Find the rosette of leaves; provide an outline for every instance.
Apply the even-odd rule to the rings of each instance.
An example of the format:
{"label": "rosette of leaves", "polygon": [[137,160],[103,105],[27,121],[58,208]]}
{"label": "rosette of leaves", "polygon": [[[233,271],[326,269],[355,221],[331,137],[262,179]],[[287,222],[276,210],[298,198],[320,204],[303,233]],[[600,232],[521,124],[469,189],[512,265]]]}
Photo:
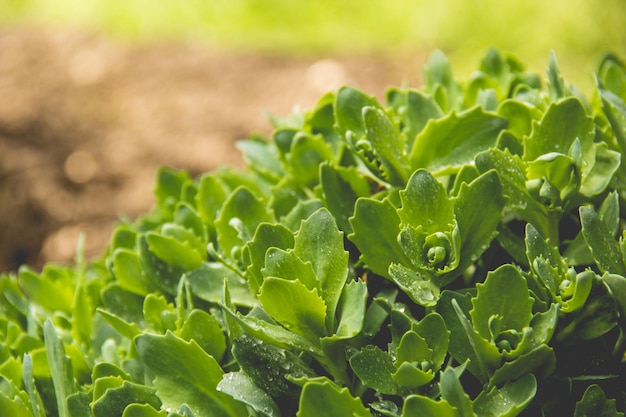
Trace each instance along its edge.
{"label": "rosette of leaves", "polygon": [[450,335],[441,316],[434,312],[425,316],[422,320],[418,321],[399,309],[394,308],[391,312],[392,340],[386,352],[375,346],[368,345],[350,357],[350,366],[363,385],[383,394],[392,395],[406,395],[417,392],[426,391],[427,386],[434,378],[441,368],[447,356],[447,349]]}
{"label": "rosette of leaves", "polygon": [[[496,227],[500,221],[505,203],[497,173],[493,170],[465,183],[460,175],[454,191],[455,195],[449,196],[444,186],[428,171],[420,169],[411,176],[405,189],[399,191],[399,198],[388,196],[381,200],[370,198],[360,198],[356,203],[354,216],[350,219],[353,231],[349,238],[355,243],[361,254],[361,259],[370,270],[394,282],[418,304],[426,306],[435,305],[439,299],[440,289],[454,280],[485,251],[497,232]],[[379,238],[375,241],[370,238],[375,235]]]}
{"label": "rosette of leaves", "polygon": [[511,265],[504,265],[488,273],[485,282],[476,285],[476,295],[472,297],[468,294],[445,291],[437,308],[451,333],[451,340],[449,351],[453,358],[460,363],[467,363],[467,369],[483,384],[489,387],[500,386],[532,373],[541,378],[554,372],[555,360],[553,349],[548,345],[556,328],[558,319],[558,306],[552,305],[543,311],[533,312],[535,302],[529,291],[526,279],[518,269]]}
{"label": "rosette of leaves", "polygon": [[[247,333],[267,343],[283,348],[295,349],[311,355],[337,379],[347,382],[345,357],[332,352],[341,349],[342,341],[356,336],[362,329],[366,310],[367,288],[363,281],[351,279],[349,274],[348,253],[343,247],[343,234],[339,231],[331,214],[324,208],[320,208],[304,221],[294,235],[282,226],[269,224],[261,226],[247,248],[251,261],[248,271],[251,280],[258,278],[259,282],[253,283],[260,306],[246,315],[237,314],[227,308],[228,314],[235,318]],[[282,245],[266,247],[268,242],[263,240],[269,233],[274,233],[276,245],[283,232]]]}

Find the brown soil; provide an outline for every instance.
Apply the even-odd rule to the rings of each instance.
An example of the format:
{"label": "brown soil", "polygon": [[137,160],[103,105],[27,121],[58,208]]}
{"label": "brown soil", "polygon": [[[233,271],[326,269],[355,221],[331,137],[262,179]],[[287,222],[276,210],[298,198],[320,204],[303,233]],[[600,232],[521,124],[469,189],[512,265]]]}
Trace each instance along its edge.
{"label": "brown soil", "polygon": [[91,257],[103,252],[116,221],[122,216],[132,218],[148,211],[153,204],[154,173],[159,166],[168,166],[188,170],[195,175],[225,165],[243,168],[243,163],[233,144],[251,133],[271,134],[271,126],[263,112],[287,116],[296,105],[307,110],[326,92],[344,84],[350,84],[382,98],[387,85],[418,84],[424,57],[384,59],[373,55],[294,57],[218,52],[202,44],[125,45],[92,34],[11,28],[0,30],[0,271],[13,270],[24,263],[39,269],[45,262],[69,262],[74,257],[76,241],[81,230],[86,236],[86,256]]}

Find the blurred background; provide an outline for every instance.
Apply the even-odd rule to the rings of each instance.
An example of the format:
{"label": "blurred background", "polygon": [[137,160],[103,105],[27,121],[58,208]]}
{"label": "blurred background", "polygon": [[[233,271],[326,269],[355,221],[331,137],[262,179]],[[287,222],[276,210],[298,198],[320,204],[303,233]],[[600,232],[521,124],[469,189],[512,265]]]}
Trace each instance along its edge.
{"label": "blurred background", "polygon": [[85,233],[87,257],[102,253],[118,217],[134,218],[151,209],[155,170],[161,165],[185,169],[196,175],[223,166],[244,167],[233,143],[253,133],[272,134],[266,113],[285,117],[296,107],[310,109],[323,93],[349,83],[381,98],[389,85],[421,86],[421,68],[434,48],[442,49],[450,59],[458,81],[466,80],[488,47],[512,53],[543,77],[551,49],[555,51],[564,76],[586,92],[592,88],[594,67],[603,53],[611,51],[626,59],[626,0],[314,0],[0,0],[0,272],[15,269],[23,263],[39,268],[45,262],[68,262],[73,258],[79,232]]}

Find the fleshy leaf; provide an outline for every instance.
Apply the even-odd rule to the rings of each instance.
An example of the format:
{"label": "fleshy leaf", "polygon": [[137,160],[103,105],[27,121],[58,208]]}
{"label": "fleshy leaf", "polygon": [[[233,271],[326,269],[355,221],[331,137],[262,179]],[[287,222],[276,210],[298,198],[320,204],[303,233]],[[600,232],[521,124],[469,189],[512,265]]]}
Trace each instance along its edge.
{"label": "fleshy leaf", "polygon": [[247,243],[243,250],[244,260],[248,265],[246,270],[247,274],[248,283],[253,293],[256,294],[262,283],[263,279],[262,269],[265,265],[266,255],[268,249],[272,247],[285,249],[292,248],[294,243],[293,234],[289,229],[281,224],[261,223],[256,230],[253,240]]}
{"label": "fleshy leaf", "polygon": [[420,169],[412,175],[405,189],[400,191],[400,195],[402,206],[398,211],[402,224],[422,225],[424,232],[429,234],[438,231],[447,231],[455,220],[453,200],[449,199],[442,184],[438,181],[426,170]]}
{"label": "fleshy leaf", "polygon": [[335,336],[339,338],[351,338],[355,336],[362,330],[366,313],[366,309],[368,292],[366,283],[360,280],[358,281],[351,281],[345,285],[340,300],[338,309],[339,319],[336,331]]}
{"label": "fleshy leaf", "polygon": [[226,313],[245,329],[245,331],[256,338],[281,348],[286,349],[294,349],[321,356],[322,354],[318,344],[292,332],[279,325],[263,320],[253,316],[242,316],[239,312],[235,312],[223,305],[222,307]]}
{"label": "fleshy leaf", "polygon": [[119,248],[112,254],[112,270],[120,286],[126,290],[141,295],[147,295],[154,287],[147,278],[143,272],[137,253],[131,250],[123,248]]}
{"label": "fleshy leaf", "polygon": [[439,385],[442,399],[453,406],[457,409],[460,417],[477,417],[473,410],[472,402],[468,394],[464,390],[460,380],[460,376],[456,370],[452,368],[448,368],[441,373],[440,381]]}
{"label": "fleshy leaf", "polygon": [[310,290],[298,280],[291,281],[279,278],[268,277],[262,284],[258,297],[265,310],[277,321],[293,332],[311,340],[316,340],[327,334],[325,325],[326,315],[326,306],[323,300],[318,294],[317,289]]}
{"label": "fleshy leaf", "polygon": [[287,280],[299,280],[304,286],[310,290],[316,289],[320,286],[311,262],[304,262],[291,250],[286,251],[275,247],[267,249],[266,255],[265,266],[262,271],[264,277],[275,277]]}
{"label": "fleshy leaf", "polygon": [[46,349],[46,354],[54,387],[54,391],[57,401],[57,412],[59,417],[70,417],[66,399],[67,397],[75,392],[76,387],[72,371],[72,363],[66,353],[62,342],[52,322],[48,319],[44,324],[44,338]]}
{"label": "fleshy leaf", "polygon": [[[355,214],[350,220],[354,232],[348,238],[355,243],[361,253],[361,258],[374,273],[391,279],[389,272],[389,265],[393,263],[405,265],[410,265],[411,261],[404,252],[397,240],[400,229],[400,218],[395,207],[388,199],[380,201],[369,198],[361,198],[356,201]],[[371,238],[376,235],[376,239]]]}
{"label": "fleshy leaf", "polygon": [[370,196],[370,187],[367,179],[353,167],[340,167],[328,164],[322,164],[320,171],[320,176],[321,184],[324,194],[324,200],[327,208],[333,215],[340,229],[346,233],[352,233],[352,228],[348,219],[354,214],[354,208],[356,201],[359,197]]}
{"label": "fleshy leaf", "polygon": [[218,383],[217,390],[225,393],[231,396],[239,402],[246,404],[262,415],[269,417],[280,417],[281,413],[279,408],[272,398],[264,391],[255,385],[251,378],[243,372],[232,372],[224,375],[223,379]]}
{"label": "fleshy leaf", "polygon": [[198,268],[186,274],[187,280],[194,295],[206,301],[213,303],[219,303],[222,299],[224,280],[227,280],[232,302],[237,305],[251,307],[259,304],[250,290],[247,283],[239,274],[225,266],[223,263],[215,262],[205,262]]}
{"label": "fleshy leaf", "polygon": [[541,120],[533,122],[533,127],[531,135],[525,138],[523,160],[530,161],[548,153],[553,152],[566,154],[577,138],[581,141],[584,154],[588,146],[589,140],[593,138],[593,120],[587,114],[579,99],[572,97],[551,104]]}
{"label": "fleshy leaf", "polygon": [[360,91],[351,87],[342,87],[338,92],[335,99],[334,114],[340,134],[345,135],[349,132],[353,132],[357,137],[361,138],[366,136],[366,129],[363,117],[363,109],[368,106],[372,106],[382,109],[375,97],[367,95]]}
{"label": "fleshy leaf", "polygon": [[396,385],[391,375],[396,371],[391,356],[387,353],[375,346],[367,346],[350,357],[350,365],[363,384],[383,394],[396,394]]}
{"label": "fleshy leaf", "polygon": [[140,358],[155,375],[154,384],[157,389],[157,393],[164,406],[179,409],[184,403],[196,414],[204,416],[228,416],[237,417],[245,414],[245,407],[240,403],[235,401],[228,395],[218,392],[216,388],[223,376],[223,372],[216,360],[199,347],[194,341],[186,342],[169,332],[164,335],[143,334],[135,338],[135,345]]}
{"label": "fleshy leaf", "polygon": [[[320,381],[312,381],[305,384],[303,388],[300,400],[300,406],[296,416],[299,417],[332,417],[341,416],[364,417],[370,417],[372,413],[363,405],[359,399],[352,396],[347,388],[340,388],[329,380],[324,379]],[[320,405],[328,405],[332,403],[332,407],[325,407]]]}
{"label": "fleshy leaf", "polygon": [[585,417],[589,416],[600,417],[623,417],[625,413],[618,412],[616,409],[616,401],[613,399],[608,399],[602,389],[598,385],[594,384],[588,387],[581,400],[577,402],[574,414],[574,417]]}
{"label": "fleshy leaf", "polygon": [[406,137],[406,147],[407,151],[411,149],[417,134],[423,130],[430,119],[437,119],[443,116],[442,110],[432,96],[428,95],[421,91],[412,89],[404,90],[393,88],[387,91],[387,100],[401,118],[402,122],[402,130]]}
{"label": "fleshy leaf", "polygon": [[407,170],[408,164],[408,158],[404,141],[397,128],[385,113],[385,112],[375,107],[368,106],[363,109],[363,118],[366,128],[367,138],[370,142],[373,149],[380,161],[381,167],[385,175],[385,179],[391,183],[397,185],[403,185],[409,177]]}
{"label": "fleshy leaf", "polygon": [[162,404],[156,394],[154,388],[133,383],[125,380],[120,386],[107,388],[105,393],[92,403],[92,409],[94,417],[105,417],[113,415],[122,415],[127,406],[134,403],[144,404],[149,405],[156,409],[160,408]]}
{"label": "fleshy leaf", "polygon": [[295,237],[294,253],[305,262],[311,262],[319,283],[319,296],[324,300],[327,310],[327,328],[334,328],[335,313],[340,296],[348,277],[348,252],[344,251],[343,240],[343,233],[339,231],[333,217],[327,209],[323,208],[318,210],[306,220],[302,222],[301,227]]}
{"label": "fleshy leaf", "polygon": [[398,264],[391,264],[389,268],[389,274],[394,282],[416,303],[423,306],[432,306],[436,305],[439,299],[440,289],[435,283],[429,280],[429,276],[417,272]]}
{"label": "fleshy leaf", "polygon": [[626,275],[626,267],[622,258],[620,248],[618,243],[608,230],[595,211],[592,207],[582,206],[579,209],[582,228],[582,233],[586,241],[598,267],[603,272],[618,274],[623,276]]}
{"label": "fleshy leaf", "polygon": [[499,132],[507,127],[507,121],[492,113],[487,113],[478,107],[460,113],[452,112],[446,116],[429,122],[416,138],[410,154],[411,169],[425,168],[437,175],[445,175],[457,172],[463,165],[473,163],[476,155],[480,152],[495,146]]}
{"label": "fleshy leaf", "polygon": [[456,407],[453,406],[445,400],[441,400],[437,401],[431,398],[418,395],[413,395],[406,397],[404,402],[401,417],[412,417],[416,416],[427,417],[458,417],[459,415]]}
{"label": "fleshy leaf", "polygon": [[490,391],[483,391],[474,401],[474,410],[478,416],[493,417],[512,417],[516,416],[527,407],[534,398],[537,390],[537,383],[535,378],[532,374],[528,374],[513,382],[509,382],[500,388],[494,388]]}
{"label": "fleshy leaf", "polygon": [[489,272],[484,283],[476,285],[478,294],[472,300],[473,308],[470,312],[473,325],[484,339],[490,340],[492,336],[490,326],[491,317],[498,317],[498,331],[511,330],[520,331],[531,322],[533,299],[530,297],[525,279],[513,265],[503,265],[496,270]]}
{"label": "fleshy leaf", "polygon": [[232,352],[241,370],[253,381],[256,386],[274,398],[286,396],[295,396],[299,395],[299,389],[287,378],[288,376],[296,378],[305,377],[312,377],[313,373],[303,361],[295,354],[291,352],[261,341],[244,333],[242,337],[236,338],[233,344]]}
{"label": "fleshy leaf", "polygon": [[263,222],[271,222],[274,220],[271,211],[268,211],[264,202],[255,196],[252,191],[243,186],[234,191],[226,200],[215,223],[218,236],[217,241],[223,254],[228,257],[232,258],[236,258],[243,245],[248,241],[252,239],[258,225]]}
{"label": "fleshy leaf", "polygon": [[319,181],[319,168],[320,164],[326,161],[333,161],[334,157],[332,149],[325,141],[321,135],[317,135],[297,134],[292,142],[290,152],[288,155],[289,168],[292,172],[293,177],[295,182],[302,186],[313,188]]}
{"label": "fleshy leaf", "polygon": [[455,203],[455,213],[462,245],[460,253],[460,262],[457,268],[458,273],[463,272],[468,265],[476,260],[488,247],[497,234],[497,227],[502,218],[506,200],[502,192],[502,187],[497,172],[492,170],[487,172],[468,184],[462,184],[461,189]]}
{"label": "fleshy leaf", "polygon": [[187,341],[193,340],[206,352],[218,361],[220,361],[226,350],[226,340],[223,331],[215,317],[202,310],[195,309],[186,317],[180,332],[180,337]]}

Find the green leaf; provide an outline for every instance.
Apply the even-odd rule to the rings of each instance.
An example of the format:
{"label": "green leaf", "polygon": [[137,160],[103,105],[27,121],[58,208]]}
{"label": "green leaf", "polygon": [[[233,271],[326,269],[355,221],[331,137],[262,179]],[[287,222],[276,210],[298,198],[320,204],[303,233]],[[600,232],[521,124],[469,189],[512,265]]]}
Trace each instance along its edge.
{"label": "green leaf", "polygon": [[165,335],[142,334],[136,337],[134,341],[138,353],[142,361],[155,374],[154,385],[157,390],[157,394],[165,407],[180,408],[184,403],[196,414],[204,416],[228,416],[237,417],[245,414],[245,407],[240,403],[235,401],[228,395],[218,392],[216,388],[224,373],[216,360],[199,347],[194,341],[186,342],[168,331]]}
{"label": "green leaf", "polygon": [[387,100],[391,106],[395,109],[396,113],[401,119],[401,128],[406,137],[406,150],[412,149],[415,138],[423,129],[430,119],[437,119],[443,116],[443,112],[433,97],[421,91],[413,89],[404,90],[404,89],[391,88],[387,92]]}
{"label": "green leaf", "polygon": [[275,247],[267,249],[265,265],[262,271],[264,278],[271,277],[281,278],[287,280],[299,280],[304,286],[310,290],[316,289],[320,286],[311,262],[304,262],[291,250],[286,251]]}
{"label": "green leaf", "polygon": [[142,236],[139,240],[139,260],[142,268],[147,278],[154,286],[170,295],[176,294],[179,281],[186,270],[179,266],[168,263],[158,257],[150,250],[146,237]]}
{"label": "green leaf", "polygon": [[367,299],[368,295],[367,284],[360,280],[358,281],[350,281],[344,287],[338,308],[339,320],[335,334],[336,337],[349,339],[356,336],[363,328],[366,313]]}
{"label": "green leaf", "polygon": [[598,268],[603,272],[618,274],[623,276],[626,275],[626,267],[622,258],[620,248],[618,243],[600,219],[593,207],[581,206],[579,210],[582,228],[582,233],[587,243]]}
{"label": "green leaf", "polygon": [[111,314],[118,316],[127,322],[142,326],[144,322],[143,313],[143,298],[132,293],[126,291],[118,285],[111,283],[101,291],[100,296],[104,310]]}
{"label": "green leaf", "polygon": [[[264,343],[253,337],[246,334],[234,340],[232,352],[242,372],[250,378],[255,385],[273,398],[288,397],[297,397],[301,390],[288,378],[304,378],[311,377],[315,374],[304,362],[300,357],[290,351],[279,348],[268,343]],[[227,378],[227,373],[221,383]]]}
{"label": "green leaf", "polygon": [[127,406],[134,403],[144,404],[149,405],[156,409],[160,408],[162,404],[157,396],[154,388],[136,384],[125,380],[121,386],[108,388],[105,393],[92,404],[92,409],[94,417],[105,417],[122,415]]}
{"label": "green leaf", "polygon": [[534,198],[528,191],[526,181],[526,163],[521,160],[517,155],[513,155],[507,150],[491,149],[476,156],[476,165],[481,173],[485,173],[491,170],[495,170],[498,174],[502,185],[502,192],[508,201],[508,205],[519,213],[520,217],[528,221],[541,230],[542,234],[548,235],[550,228],[550,219],[546,207]]}
{"label": "green leaf", "polygon": [[18,278],[18,282],[22,290],[31,302],[35,303],[45,309],[51,311],[63,311],[69,313],[74,296],[74,281],[69,268],[49,265],[44,268],[41,274],[36,273],[26,266],[20,268]]}
{"label": "green leaf", "polygon": [[71,360],[66,356],[63,344],[49,318],[44,324],[44,339],[46,350],[46,354],[54,387],[54,391],[57,402],[57,411],[59,417],[70,417],[66,398],[76,391],[76,385],[73,377]]}
{"label": "green leaf", "polygon": [[446,327],[445,321],[441,315],[435,312],[431,312],[416,324],[413,326],[415,330],[427,343],[429,348],[432,349],[432,356],[429,358],[432,362],[436,370],[438,370],[444,362],[447,355],[451,332]]}
{"label": "green leaf", "polygon": [[[29,402],[31,406],[33,414],[33,417],[41,417],[46,415],[45,408],[40,395],[35,385],[35,379],[33,375],[33,364],[31,354],[24,354],[22,367],[23,373],[22,380],[23,378],[24,388],[28,395]],[[69,409],[71,415],[71,406]]]}
{"label": "green leaf", "polygon": [[264,391],[255,385],[251,378],[243,372],[232,372],[224,375],[217,387],[218,390],[231,396],[236,400],[249,406],[262,415],[270,417],[280,417],[281,413],[279,408],[272,398]]}
{"label": "green leaf", "polygon": [[424,68],[425,89],[435,97],[440,108],[445,112],[455,109],[462,100],[462,92],[459,85],[454,80],[452,70],[448,59],[441,50],[435,50],[430,56],[428,61]]}
{"label": "green leaf", "polygon": [[180,267],[186,270],[192,270],[200,266],[203,261],[203,254],[200,253],[186,241],[181,241],[178,237],[168,236],[153,232],[146,233],[146,241],[151,252],[160,259],[172,265]]}
{"label": "green leaf", "polygon": [[441,400],[437,401],[431,398],[418,395],[411,395],[406,397],[403,405],[401,417],[412,417],[416,416],[425,417],[458,417],[459,415],[456,407],[453,406],[445,400]]}
{"label": "green leaf", "polygon": [[335,99],[334,112],[335,119],[337,123],[337,129],[340,134],[345,136],[349,131],[360,138],[366,136],[366,129],[363,117],[363,109],[368,106],[372,106],[381,109],[382,108],[374,96],[369,96],[358,90],[347,86],[341,88],[338,92]]}
{"label": "green leaf", "polygon": [[382,394],[396,394],[396,385],[391,375],[396,371],[391,356],[377,347],[369,345],[362,349],[350,357],[350,365],[356,375],[365,386],[372,388]]}
{"label": "green leaf", "polygon": [[559,68],[558,65],[556,55],[553,50],[550,54],[548,70],[548,90],[552,101],[556,101],[565,97],[569,95]]}
{"label": "green leaf", "polygon": [[336,220],[338,226],[344,233],[352,233],[352,228],[348,219],[353,215],[356,201],[360,197],[370,196],[370,187],[366,178],[354,167],[340,167],[325,163],[320,166],[320,180],[324,196],[325,205]]}
{"label": "green leaf", "polygon": [[472,300],[473,308],[470,312],[473,325],[482,337],[488,340],[492,338],[490,323],[493,317],[498,317],[498,331],[515,330],[520,331],[530,323],[532,316],[533,299],[530,297],[526,281],[517,268],[511,265],[504,265],[493,271],[489,272],[484,283],[477,284],[477,295]]}
{"label": "green leaf", "polygon": [[175,306],[167,301],[163,296],[156,293],[152,293],[145,297],[143,305],[143,316],[148,325],[156,332],[161,334],[168,330],[174,331],[178,328],[177,324],[178,316]]}
{"label": "green leaf", "polygon": [[385,113],[385,112],[375,107],[370,106],[363,108],[363,118],[366,128],[367,138],[370,142],[373,149],[380,161],[385,177],[391,184],[400,185],[404,185],[409,176],[407,171],[408,161],[408,157],[404,141],[398,129]]}
{"label": "green leaf", "polygon": [[107,323],[123,336],[127,338],[132,340],[137,335],[141,334],[141,330],[133,323],[129,323],[120,317],[107,311],[103,309],[97,309],[97,311],[104,319]]}
{"label": "green leaf", "polygon": [[523,160],[530,161],[550,152],[554,152],[566,154],[577,138],[581,141],[584,153],[593,137],[593,120],[588,116],[580,100],[575,97],[571,97],[551,104],[540,121],[534,121],[531,135],[524,138],[524,153]]}
{"label": "green leaf", "polygon": [[295,349],[301,351],[310,353],[319,356],[323,356],[318,343],[313,343],[309,340],[290,331],[281,326],[269,322],[250,315],[246,316],[234,312],[229,308],[222,306],[225,312],[239,323],[245,330],[249,334],[260,340],[284,349]]}
{"label": "green leaf", "polygon": [[285,174],[278,157],[277,149],[274,145],[259,137],[255,137],[247,140],[237,142],[237,147],[241,152],[244,159],[249,167],[265,178],[271,181],[277,181]]}
{"label": "green leaf", "polygon": [[[31,417],[32,415],[31,411],[27,403],[18,396],[11,396],[9,392],[7,395],[7,393],[0,391],[0,417]],[[0,382],[3,382],[1,376],[0,378]]]}
{"label": "green leaf", "polygon": [[623,417],[624,413],[616,411],[616,400],[612,399],[607,399],[603,390],[597,384],[593,384],[588,387],[580,401],[576,403],[574,417]]}
{"label": "green leaf", "polygon": [[439,299],[440,289],[435,283],[429,280],[427,275],[416,272],[399,264],[391,264],[389,268],[389,274],[397,285],[403,291],[416,303],[423,306],[432,306],[436,305]]}
{"label": "green leaf", "polygon": [[246,269],[248,282],[250,288],[254,294],[258,293],[264,277],[261,270],[265,267],[266,257],[269,248],[279,248],[283,249],[292,248],[294,244],[293,233],[286,227],[281,224],[261,223],[257,228],[253,240],[247,243],[243,250],[244,260],[248,265]]}
{"label": "green leaf", "polygon": [[524,410],[534,398],[537,390],[537,383],[535,378],[532,374],[528,374],[513,382],[509,382],[500,388],[494,388],[489,391],[482,391],[474,401],[474,410],[478,416],[491,417],[512,417],[516,416]]}
{"label": "green leaf", "polygon": [[393,375],[393,379],[399,386],[413,390],[423,387],[433,380],[435,376],[433,370],[427,368],[428,362],[420,363],[403,362],[398,365],[396,370]]}
{"label": "green leaf", "polygon": [[167,168],[160,168],[157,173],[157,184],[154,191],[157,201],[159,207],[172,213],[177,202],[181,199],[181,195],[184,184],[191,181],[188,173],[184,171],[178,171]]}
{"label": "green leaf", "polygon": [[612,92],[607,90],[600,84],[599,92],[602,99],[602,108],[608,120],[616,139],[619,148],[622,154],[626,151],[626,98],[620,97]]}
{"label": "green leaf", "polygon": [[371,271],[390,280],[389,267],[391,263],[406,265],[411,265],[411,261],[404,252],[397,239],[400,232],[400,218],[395,207],[387,198],[381,201],[368,198],[359,198],[356,203],[354,216],[350,220],[354,232],[348,236],[361,252],[361,259]]}
{"label": "green leaf", "polygon": [[198,191],[195,198],[196,207],[199,215],[205,223],[212,225],[219,211],[223,205],[228,195],[228,190],[225,184],[219,179],[217,175],[211,174],[205,174],[200,179],[198,185]]}
{"label": "green leaf", "polygon": [[145,275],[142,269],[137,252],[126,248],[119,248],[114,251],[112,255],[112,271],[119,285],[127,291],[140,295],[145,295],[152,291],[154,287]]}
{"label": "green leaf", "polygon": [[228,281],[228,286],[231,296],[232,302],[237,305],[251,307],[259,304],[249,288],[248,282],[243,279],[241,275],[218,262],[205,262],[198,268],[188,273],[186,276],[193,294],[203,300],[213,303],[218,303],[222,301],[224,280]]}
{"label": "green leaf", "polygon": [[469,184],[462,184],[459,194],[455,202],[455,213],[462,245],[460,253],[460,262],[457,268],[458,273],[463,272],[467,266],[476,260],[488,247],[497,234],[497,227],[503,216],[503,211],[506,201],[502,191],[502,187],[497,172],[492,170],[483,174]]}
{"label": "green leaf", "polygon": [[319,183],[319,165],[326,161],[333,161],[334,155],[331,147],[326,142],[323,136],[319,135],[310,135],[301,132],[296,135],[291,145],[290,152],[287,157],[290,169],[292,173],[294,180],[297,184],[305,187],[312,188]]}
{"label": "green leaf", "polygon": [[325,326],[326,316],[326,306],[323,299],[318,294],[317,289],[310,290],[298,280],[291,281],[279,278],[270,277],[265,279],[259,293],[258,298],[264,308],[275,320],[283,325],[288,329],[314,342],[328,333]]}
{"label": "green leaf", "polygon": [[455,220],[454,207],[453,200],[449,199],[443,185],[438,181],[427,170],[419,169],[411,176],[405,189],[400,191],[400,195],[402,206],[398,211],[402,224],[419,225],[423,227],[423,232],[428,234],[440,231],[448,231]]}
{"label": "green leaf", "polygon": [[154,409],[151,405],[147,404],[140,404],[134,403],[127,406],[122,415],[122,417],[173,417],[173,414],[168,414],[166,410],[162,410],[158,411]]}
{"label": "green leaf", "polygon": [[554,350],[546,344],[542,344],[535,349],[525,354],[523,354],[511,362],[506,362],[498,369],[494,373],[489,382],[488,388],[501,386],[533,374],[540,379],[547,378],[554,373],[556,366],[556,358]]}
{"label": "green leaf", "polygon": [[498,106],[497,113],[508,121],[507,130],[520,139],[531,134],[533,121],[540,120],[543,115],[539,109],[529,103],[513,99],[506,99]]}
{"label": "green leaf", "polygon": [[487,113],[479,107],[471,109],[458,114],[454,111],[446,116],[429,122],[416,138],[410,154],[410,163],[413,170],[425,168],[437,175],[444,175],[456,173],[463,165],[473,163],[476,155],[481,152],[495,146],[499,132],[507,127],[507,121],[492,113]]}
{"label": "green leaf", "polygon": [[252,239],[258,225],[263,222],[273,222],[273,216],[272,212],[268,210],[263,200],[255,196],[252,191],[243,185],[232,192],[224,203],[218,217],[215,222],[215,226],[217,231],[217,241],[221,251],[224,255],[232,259],[237,259],[240,253],[242,246],[248,241]]}
{"label": "green leaf", "polygon": [[219,323],[215,317],[202,310],[194,309],[186,318],[180,332],[180,337],[184,340],[189,341],[193,340],[206,352],[218,361],[220,361],[226,351],[226,339],[223,331]]}
{"label": "green leaf", "polygon": [[[321,381],[312,381],[308,382],[304,385],[300,399],[299,409],[296,415],[298,417],[334,417],[341,416],[364,417],[370,417],[371,413],[365,407],[358,398],[352,396],[347,388],[340,388],[329,380],[325,379]],[[322,406],[320,405],[332,405],[333,406]]]}
{"label": "green leaf", "polygon": [[464,390],[459,378],[460,378],[455,369],[451,368],[448,368],[441,373],[439,385],[442,399],[457,409],[460,417],[477,417],[473,410],[472,402],[468,394]]}
{"label": "green leaf", "polygon": [[301,226],[295,237],[295,243],[294,252],[301,260],[311,262],[319,283],[319,295],[327,306],[326,325],[327,329],[334,329],[335,313],[340,296],[348,276],[348,252],[344,250],[343,241],[343,233],[339,231],[333,217],[327,209],[321,208],[306,220],[302,222]]}

